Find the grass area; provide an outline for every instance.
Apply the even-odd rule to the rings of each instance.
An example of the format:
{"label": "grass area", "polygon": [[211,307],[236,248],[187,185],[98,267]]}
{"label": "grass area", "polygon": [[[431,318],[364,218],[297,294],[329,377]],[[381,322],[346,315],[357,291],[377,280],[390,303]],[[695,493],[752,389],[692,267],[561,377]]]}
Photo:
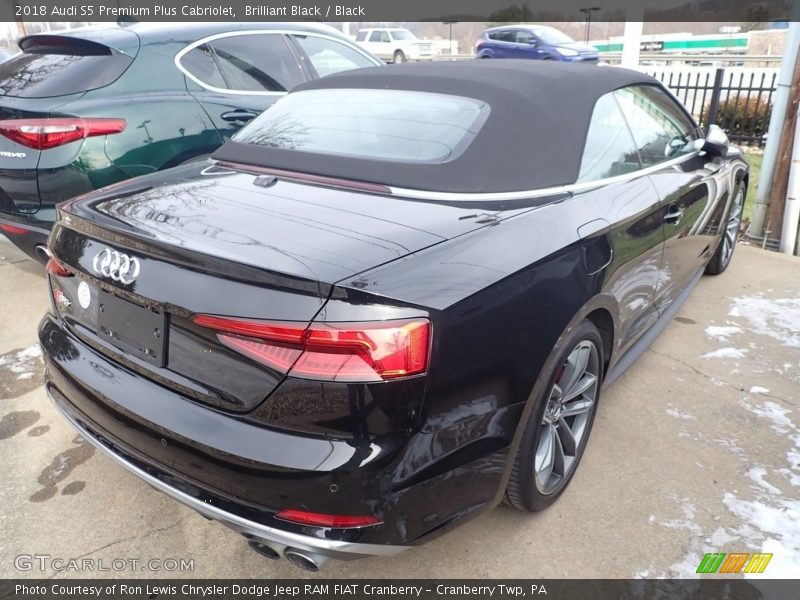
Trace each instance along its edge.
{"label": "grass area", "polygon": [[763,155],[749,152],[745,152],[746,158],[750,165],[750,174],[748,190],[743,213],[743,220],[750,221],[755,201],[756,191],[759,179]]}

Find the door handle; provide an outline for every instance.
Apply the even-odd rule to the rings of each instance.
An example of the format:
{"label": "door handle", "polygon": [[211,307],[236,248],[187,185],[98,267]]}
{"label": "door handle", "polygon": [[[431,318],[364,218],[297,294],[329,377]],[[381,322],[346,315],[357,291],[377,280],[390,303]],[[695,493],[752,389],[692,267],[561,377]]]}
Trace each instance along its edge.
{"label": "door handle", "polygon": [[678,205],[674,204],[669,207],[667,214],[666,212],[663,218],[664,222],[673,224],[674,225],[678,225],[683,215],[684,209]]}
{"label": "door handle", "polygon": [[221,118],[226,121],[233,122],[246,122],[258,116],[256,112],[244,109],[237,109],[220,114]]}

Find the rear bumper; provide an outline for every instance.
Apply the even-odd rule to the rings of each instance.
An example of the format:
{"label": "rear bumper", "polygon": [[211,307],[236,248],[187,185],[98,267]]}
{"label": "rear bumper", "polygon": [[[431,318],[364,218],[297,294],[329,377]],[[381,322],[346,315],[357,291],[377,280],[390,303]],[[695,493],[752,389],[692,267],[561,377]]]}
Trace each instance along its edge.
{"label": "rear bumper", "polygon": [[152,467],[148,470],[134,456],[132,451],[123,449],[118,443],[113,443],[103,435],[93,430],[75,410],[70,408],[67,400],[55,388],[49,387],[48,394],[55,407],[78,432],[85,439],[92,444],[105,455],[155,488],[206,517],[217,521],[249,538],[265,542],[280,554],[290,547],[317,553],[330,558],[348,560],[370,556],[393,556],[407,549],[406,546],[371,544],[317,538],[279,529],[247,518],[230,510],[226,510],[183,491],[163,479],[167,474],[154,471]]}
{"label": "rear bumper", "polygon": [[[459,422],[437,432],[394,432],[383,436],[343,439],[302,434],[258,424],[242,415],[225,413],[193,401],[149,378],[141,376],[88,343],[50,313],[40,323],[39,334],[46,369],[45,386],[56,407],[92,443],[145,481],[195,510],[247,536],[263,541],[280,553],[286,546],[341,559],[397,554],[409,546],[421,544],[496,503],[509,449],[497,439],[496,427],[510,428],[519,418],[518,411],[509,409]],[[275,518],[277,511],[290,508],[329,514],[378,516],[384,524],[356,529],[332,529],[304,526]]]}

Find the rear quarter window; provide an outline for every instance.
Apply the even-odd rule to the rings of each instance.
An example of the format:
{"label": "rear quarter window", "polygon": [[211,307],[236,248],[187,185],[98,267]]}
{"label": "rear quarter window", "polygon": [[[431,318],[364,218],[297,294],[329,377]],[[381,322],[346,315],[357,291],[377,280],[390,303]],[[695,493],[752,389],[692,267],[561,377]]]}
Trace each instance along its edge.
{"label": "rear quarter window", "polygon": [[579,175],[577,183],[594,181],[626,174],[642,169],[636,145],[620,108],[612,92],[601,97],[595,105],[586,138]]}
{"label": "rear quarter window", "polygon": [[207,44],[193,48],[180,59],[181,66],[198,80],[209,86],[221,89],[226,88],[226,84],[223,78],[216,60],[211,49]]}
{"label": "rear quarter window", "polygon": [[470,144],[488,117],[491,107],[485,102],[470,98],[428,92],[369,89],[325,89],[298,92],[283,98],[233,137],[237,142],[285,150],[298,151],[374,160],[414,163],[445,163],[457,158]]}
{"label": "rear quarter window", "polygon": [[277,34],[245,34],[215,39],[209,43],[215,55],[224,79],[231,90],[264,92],[262,91],[281,92],[289,90],[305,80],[299,65],[290,49],[284,36]]}
{"label": "rear quarter window", "polygon": [[681,155],[688,154],[694,151],[693,141],[699,137],[696,127],[686,114],[665,91],[654,85],[639,85],[622,88],[614,93],[620,104],[637,145],[644,166],[652,166]]}
{"label": "rear quarter window", "polygon": [[41,45],[29,45],[24,52],[0,63],[0,95],[25,98],[41,98],[63,96],[84,92],[104,87],[116,81],[133,62],[132,58],[96,43],[87,43],[69,38],[60,38],[58,43],[52,43]]}

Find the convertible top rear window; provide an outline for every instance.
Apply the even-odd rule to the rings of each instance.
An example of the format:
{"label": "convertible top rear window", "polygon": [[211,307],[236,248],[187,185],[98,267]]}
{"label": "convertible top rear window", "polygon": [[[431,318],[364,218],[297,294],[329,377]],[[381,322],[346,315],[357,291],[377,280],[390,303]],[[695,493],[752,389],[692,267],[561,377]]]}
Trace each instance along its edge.
{"label": "convertible top rear window", "polygon": [[294,150],[359,158],[421,163],[440,163],[453,160],[470,144],[491,110],[486,102],[464,97],[408,90],[398,91],[369,89],[304,90],[285,97],[237,134],[234,141],[248,144],[286,150]]}
{"label": "convertible top rear window", "polygon": [[590,118],[598,98],[623,86],[643,84],[661,85],[647,74],[619,68],[597,68],[550,61],[510,61],[499,60],[419,63],[352,69],[302,84],[211,155],[215,160],[430,192],[467,193],[519,192],[571,184],[578,179]]}

